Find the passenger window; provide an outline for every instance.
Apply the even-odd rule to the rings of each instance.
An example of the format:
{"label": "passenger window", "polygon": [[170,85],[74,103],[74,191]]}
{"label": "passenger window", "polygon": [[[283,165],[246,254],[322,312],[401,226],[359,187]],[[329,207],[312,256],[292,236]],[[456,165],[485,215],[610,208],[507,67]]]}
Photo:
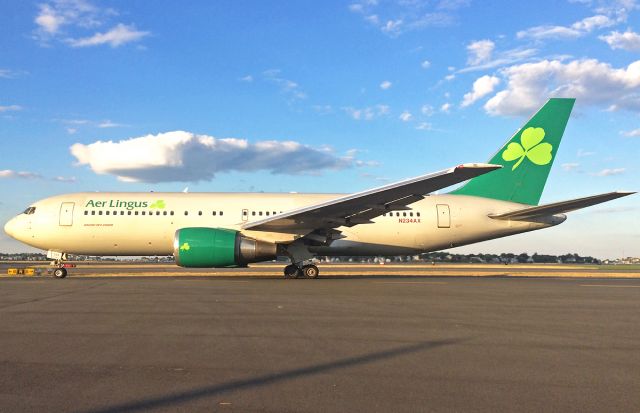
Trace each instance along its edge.
{"label": "passenger window", "polygon": [[259,216],[262,216],[262,211],[260,211],[259,214]]}
{"label": "passenger window", "polygon": [[146,211],[141,211],[141,215],[146,215]]}
{"label": "passenger window", "polygon": [[223,215],[223,211],[220,211],[219,215],[222,216]]}
{"label": "passenger window", "polygon": [[88,215],[88,211],[85,210],[84,213],[84,215]]}
{"label": "passenger window", "polygon": [[91,215],[95,215],[95,211],[91,211]]}
{"label": "passenger window", "polygon": [[420,212],[416,212],[416,216],[419,217],[420,217]]}
{"label": "passenger window", "polygon": [[185,211],[184,214],[186,216],[188,216],[188,211]]}
{"label": "passenger window", "polygon": [[123,216],[125,213],[125,211],[120,211],[120,215]]}
{"label": "passenger window", "polygon": [[105,211],[105,215],[110,215],[110,211]]}
{"label": "passenger window", "polygon": [[173,216],[174,215],[174,211],[170,211],[170,215]]}
{"label": "passenger window", "polygon": [[140,212],[136,211],[133,213],[137,216],[139,213]]}
{"label": "passenger window", "polygon": [[[214,210],[212,213],[213,216],[216,216],[217,214],[216,210],[215,212]],[[243,211],[243,214],[246,215],[246,212]]]}
{"label": "passenger window", "polygon": [[[162,213],[160,211],[156,211],[156,216],[160,215]],[[166,215],[166,210],[165,213]]]}
{"label": "passenger window", "polygon": [[413,217],[413,212],[410,212],[409,215],[411,217]]}
{"label": "passenger window", "polygon": [[163,215],[166,216],[167,215],[167,211],[163,211]]}
{"label": "passenger window", "polygon": [[202,211],[199,211],[198,214],[200,217],[202,215]]}
{"label": "passenger window", "polygon": [[269,211],[267,211],[265,212],[266,216],[269,216],[270,212],[269,214]]}
{"label": "passenger window", "polygon": [[100,211],[99,210],[98,215],[102,215],[102,211]]}
{"label": "passenger window", "polygon": [[276,215],[276,213],[277,212],[273,211],[273,215]]}
{"label": "passenger window", "polygon": [[132,215],[132,211],[128,211],[127,214],[128,215]]}
{"label": "passenger window", "polygon": [[256,214],[256,212],[254,211],[252,211],[252,216],[255,216]]}

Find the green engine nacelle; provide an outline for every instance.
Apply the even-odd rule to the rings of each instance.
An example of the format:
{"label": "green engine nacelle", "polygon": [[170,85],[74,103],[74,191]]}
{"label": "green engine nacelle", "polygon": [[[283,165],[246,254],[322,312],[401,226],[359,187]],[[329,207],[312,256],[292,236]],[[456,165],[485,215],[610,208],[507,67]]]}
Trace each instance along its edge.
{"label": "green engine nacelle", "polygon": [[242,235],[239,231],[220,228],[190,227],[177,230],[174,237],[174,255],[177,265],[184,267],[202,268],[225,267],[242,266],[248,263],[274,259],[276,255],[277,246],[273,243],[253,239]]}

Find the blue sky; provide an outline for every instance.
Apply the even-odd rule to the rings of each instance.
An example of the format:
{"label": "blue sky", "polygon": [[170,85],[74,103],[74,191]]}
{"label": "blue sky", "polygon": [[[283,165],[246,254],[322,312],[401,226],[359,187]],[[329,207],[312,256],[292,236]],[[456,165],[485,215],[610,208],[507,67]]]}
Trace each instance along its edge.
{"label": "blue sky", "polygon": [[[365,0],[349,2],[287,2],[233,1],[171,2],[56,0],[36,2],[0,1],[0,195],[0,221],[6,221],[34,201],[55,194],[82,191],[182,191],[255,191],[352,192],[467,162],[484,162],[549,96],[576,97],[577,102],[541,202],[550,202],[620,189],[639,190],[640,95],[640,5],[633,0],[595,1],[590,0],[487,3],[461,0]],[[564,224],[552,229],[461,248],[462,252],[584,253],[600,257],[640,256],[640,196],[636,195],[572,214]],[[22,251],[27,248],[0,234],[1,251]]]}

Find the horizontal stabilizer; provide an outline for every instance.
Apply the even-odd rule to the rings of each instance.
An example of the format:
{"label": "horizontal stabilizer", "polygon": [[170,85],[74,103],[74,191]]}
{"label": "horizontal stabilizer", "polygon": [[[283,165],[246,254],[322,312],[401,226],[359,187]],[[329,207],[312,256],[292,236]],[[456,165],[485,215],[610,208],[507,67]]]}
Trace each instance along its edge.
{"label": "horizontal stabilizer", "polygon": [[489,218],[504,220],[525,220],[569,212],[608,201],[633,194],[636,192],[627,192],[620,191],[597,195],[565,201],[521,209],[500,214],[490,214]]}

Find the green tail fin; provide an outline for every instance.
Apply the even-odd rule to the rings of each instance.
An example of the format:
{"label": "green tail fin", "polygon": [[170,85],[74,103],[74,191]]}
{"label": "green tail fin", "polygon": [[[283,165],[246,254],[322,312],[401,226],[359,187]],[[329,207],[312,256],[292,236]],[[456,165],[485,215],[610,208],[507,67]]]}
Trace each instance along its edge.
{"label": "green tail fin", "polygon": [[502,169],[474,178],[468,182],[462,187],[452,192],[452,194],[468,195],[515,202],[532,205],[537,205],[541,196],[574,103],[576,99],[558,98],[552,98],[519,130],[504,145],[493,157],[488,163],[504,165]]}

